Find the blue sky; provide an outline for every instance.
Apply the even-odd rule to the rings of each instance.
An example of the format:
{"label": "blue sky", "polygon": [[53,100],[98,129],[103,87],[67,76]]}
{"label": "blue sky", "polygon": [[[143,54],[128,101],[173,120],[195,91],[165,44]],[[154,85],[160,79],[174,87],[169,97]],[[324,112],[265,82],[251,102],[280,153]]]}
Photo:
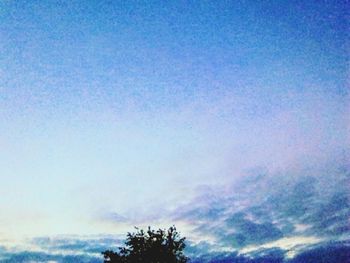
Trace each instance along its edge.
{"label": "blue sky", "polygon": [[[348,26],[347,1],[176,1],[171,3],[162,1],[24,1],[1,0],[0,5],[0,192],[0,233],[4,254],[19,253],[15,247],[42,253],[45,249],[35,238],[42,237],[77,242],[92,240],[95,245],[107,235],[120,236],[131,230],[133,225],[166,227],[175,223],[191,243],[190,247],[194,257],[219,253],[254,253],[263,249],[279,248],[290,258],[310,246],[324,245],[328,242],[347,242],[346,216],[350,213],[346,185],[349,179],[349,161]],[[326,210],[335,215],[330,219]]]}

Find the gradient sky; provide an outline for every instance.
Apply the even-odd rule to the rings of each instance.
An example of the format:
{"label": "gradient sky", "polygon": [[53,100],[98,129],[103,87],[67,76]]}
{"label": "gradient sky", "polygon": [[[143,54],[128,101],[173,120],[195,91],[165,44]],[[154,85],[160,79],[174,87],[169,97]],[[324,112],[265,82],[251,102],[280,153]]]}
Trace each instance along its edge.
{"label": "gradient sky", "polygon": [[[349,209],[347,197],[340,204],[334,196],[346,196],[345,184],[349,182],[349,133],[348,58],[348,1],[219,1],[24,1],[0,0],[0,234],[3,244],[13,245],[25,239],[45,236],[123,234],[135,225],[149,225],[164,227],[176,223],[190,241],[220,244],[218,250],[252,251],[264,240],[266,247],[283,247],[284,242],[296,244],[318,243],[327,240],[343,240],[348,231],[346,227],[338,233],[308,232],[315,225],[317,213],[312,210],[323,211],[326,203],[348,215]],[[316,193],[306,206],[312,209],[310,221],[293,221],[294,231],[283,230],[282,223],[296,215],[294,210],[287,212],[276,204],[284,189],[302,196],[308,191],[292,188],[296,185],[308,185],[311,181]],[[234,236],[243,231],[247,220],[258,224],[269,223],[276,231],[254,232],[260,240],[246,238],[244,243],[230,242],[217,232],[224,227]],[[278,218],[251,215],[246,211],[255,206],[264,207],[264,215],[280,213]],[[202,225],[218,208],[225,212],[213,218],[219,223],[207,229]],[[283,197],[293,205],[302,202],[296,196]],[[273,238],[265,238],[266,232],[277,233]],[[265,174],[264,179],[256,178],[256,174]],[[318,194],[327,191],[324,198]],[[271,204],[262,203],[267,198]]]}

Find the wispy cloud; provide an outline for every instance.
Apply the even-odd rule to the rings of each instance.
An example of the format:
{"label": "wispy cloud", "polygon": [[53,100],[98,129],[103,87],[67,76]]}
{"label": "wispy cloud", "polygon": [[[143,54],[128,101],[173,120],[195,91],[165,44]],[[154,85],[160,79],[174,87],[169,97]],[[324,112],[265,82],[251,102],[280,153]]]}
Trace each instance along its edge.
{"label": "wispy cloud", "polygon": [[350,210],[347,185],[349,181],[349,172],[346,165],[334,165],[330,163],[313,170],[303,169],[289,173],[267,173],[265,169],[260,172],[256,171],[254,175],[249,175],[234,184],[227,187],[223,187],[221,192],[210,188],[203,192],[192,202],[176,211],[175,219],[187,220],[188,224],[192,225],[196,235],[210,236],[208,243],[214,243],[218,250],[225,247],[245,254],[249,251],[269,249],[275,247],[294,255],[296,254],[297,249],[331,240],[336,241],[349,234],[348,219],[350,215]]}

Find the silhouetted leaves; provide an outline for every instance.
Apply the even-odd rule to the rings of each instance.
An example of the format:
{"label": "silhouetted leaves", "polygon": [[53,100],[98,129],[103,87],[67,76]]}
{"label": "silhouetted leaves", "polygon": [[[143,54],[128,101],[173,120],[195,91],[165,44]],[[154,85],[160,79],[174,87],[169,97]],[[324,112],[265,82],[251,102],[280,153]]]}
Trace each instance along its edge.
{"label": "silhouetted leaves", "polygon": [[120,247],[118,252],[111,251],[109,250],[102,252],[105,259],[104,263],[137,263],[141,262],[154,263],[186,263],[189,259],[183,254],[183,250],[185,247],[185,238],[181,238],[175,227],[170,227],[167,231],[160,229],[156,231],[149,227],[147,231],[137,229],[137,233],[128,233],[124,248]]}

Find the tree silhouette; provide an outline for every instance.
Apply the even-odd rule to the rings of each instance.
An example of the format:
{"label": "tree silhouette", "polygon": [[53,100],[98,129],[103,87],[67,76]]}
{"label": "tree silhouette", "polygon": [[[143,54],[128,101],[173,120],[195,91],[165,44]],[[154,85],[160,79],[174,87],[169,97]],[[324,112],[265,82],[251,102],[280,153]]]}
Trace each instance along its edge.
{"label": "tree silhouette", "polygon": [[118,252],[116,252],[109,250],[102,252],[106,263],[179,263],[184,263],[188,262],[188,258],[183,254],[183,250],[185,247],[185,238],[181,238],[174,225],[166,231],[161,229],[154,231],[149,226],[147,231],[137,229],[137,233],[128,233],[124,247],[120,247]]}

